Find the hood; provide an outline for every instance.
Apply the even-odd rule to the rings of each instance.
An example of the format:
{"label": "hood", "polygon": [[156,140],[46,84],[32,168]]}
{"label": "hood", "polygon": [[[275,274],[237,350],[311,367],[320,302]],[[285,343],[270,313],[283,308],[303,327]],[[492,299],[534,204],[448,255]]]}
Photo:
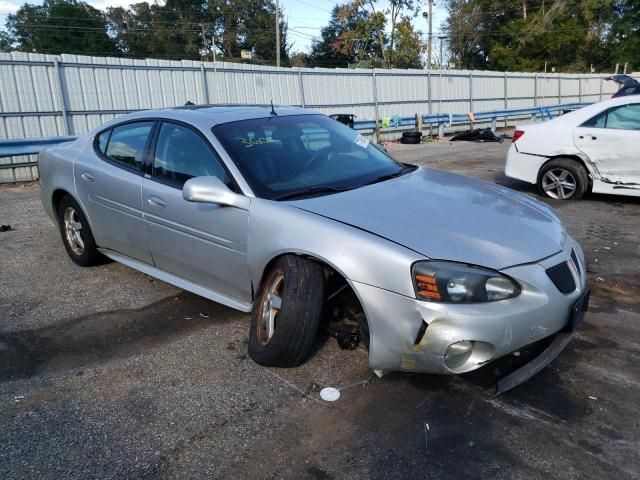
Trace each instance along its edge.
{"label": "hood", "polygon": [[369,232],[404,246],[429,258],[462,262],[500,270],[513,265],[533,262],[554,254],[562,250],[566,235],[558,217],[551,208],[542,203],[503,187],[455,174],[428,168],[420,168],[414,172],[391,180],[336,194],[288,202],[291,206],[341,222]]}

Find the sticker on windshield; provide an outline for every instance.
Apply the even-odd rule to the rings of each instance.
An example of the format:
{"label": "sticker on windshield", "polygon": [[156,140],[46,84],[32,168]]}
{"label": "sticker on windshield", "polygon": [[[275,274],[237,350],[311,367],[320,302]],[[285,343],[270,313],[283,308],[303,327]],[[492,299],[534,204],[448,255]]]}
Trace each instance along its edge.
{"label": "sticker on windshield", "polygon": [[359,135],[355,138],[354,143],[363,148],[367,148],[370,142],[368,142],[370,141],[360,134],[357,134]]}

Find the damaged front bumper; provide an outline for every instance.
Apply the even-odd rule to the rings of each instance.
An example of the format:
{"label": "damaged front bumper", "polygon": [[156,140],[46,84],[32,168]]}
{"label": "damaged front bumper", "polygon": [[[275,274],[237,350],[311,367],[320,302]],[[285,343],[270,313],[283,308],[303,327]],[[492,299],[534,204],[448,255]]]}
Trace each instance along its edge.
{"label": "damaged front bumper", "polygon": [[[522,290],[518,297],[497,302],[458,305],[422,301],[354,281],[353,286],[362,302],[370,329],[369,364],[372,369],[384,371],[409,371],[442,374],[457,374],[472,371],[491,361],[565,329],[569,323],[572,309],[585,292],[585,266],[581,248],[568,236],[563,251],[537,263],[512,267],[501,272],[520,282]],[[546,271],[561,264],[569,265],[575,287],[567,293],[562,293]],[[454,358],[460,344],[466,348],[466,355]]]}

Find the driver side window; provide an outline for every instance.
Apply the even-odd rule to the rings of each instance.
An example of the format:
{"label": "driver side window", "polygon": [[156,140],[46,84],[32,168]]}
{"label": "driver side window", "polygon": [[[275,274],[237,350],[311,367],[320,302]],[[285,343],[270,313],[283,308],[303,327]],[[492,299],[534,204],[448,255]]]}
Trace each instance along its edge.
{"label": "driver side window", "polygon": [[199,176],[213,176],[217,177],[230,188],[235,190],[233,183],[218,158],[205,140],[190,128],[178,124],[163,122],[160,129],[155,149],[153,164],[153,176],[181,189],[188,179]]}

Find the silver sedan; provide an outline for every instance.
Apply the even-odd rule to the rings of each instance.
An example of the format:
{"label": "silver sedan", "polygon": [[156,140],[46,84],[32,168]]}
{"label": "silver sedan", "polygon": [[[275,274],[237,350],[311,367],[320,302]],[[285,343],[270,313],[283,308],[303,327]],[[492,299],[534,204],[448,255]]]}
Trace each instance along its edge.
{"label": "silver sedan", "polygon": [[58,225],[69,257],[78,264],[87,267],[106,257],[232,308],[252,313],[248,349],[258,364],[287,367],[299,365],[309,357],[320,324],[347,329],[352,343],[361,341],[368,349],[370,367],[380,373],[397,370],[450,374],[465,373],[529,344],[557,334],[550,351],[518,374],[520,382],[557,356],[586,310],[585,262],[580,246],[568,235],[555,212],[544,204],[500,186],[437,170],[401,164],[353,130],[325,116],[303,109],[284,107],[187,107],[134,113],[111,121],[71,143],[45,149],[39,157],[43,207]]}

